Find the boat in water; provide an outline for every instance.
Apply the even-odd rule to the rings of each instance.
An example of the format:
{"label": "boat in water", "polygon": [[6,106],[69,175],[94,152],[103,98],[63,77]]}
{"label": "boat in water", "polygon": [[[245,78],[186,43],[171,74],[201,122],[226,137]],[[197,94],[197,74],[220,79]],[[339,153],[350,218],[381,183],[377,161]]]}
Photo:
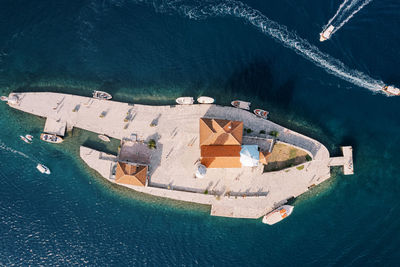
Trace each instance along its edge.
{"label": "boat in water", "polygon": [[265,224],[272,225],[282,220],[291,215],[292,212],[294,208],[294,206],[286,205],[284,205],[280,207],[267,214],[263,217],[262,222]]}
{"label": "boat in water", "polygon": [[21,135],[20,138],[22,140],[26,143],[30,144],[31,143],[26,137]]}
{"label": "boat in water", "polygon": [[259,117],[264,118],[262,119],[267,119],[269,112],[261,109],[255,109],[254,112],[254,114],[258,116]]}
{"label": "boat in water", "polygon": [[322,42],[328,40],[330,38],[332,33],[334,29],[334,26],[330,25],[329,27],[324,30],[324,31],[320,33],[320,42]]}
{"label": "boat in water", "polygon": [[8,101],[8,97],[4,96],[1,96],[0,99],[2,101]]}
{"label": "boat in water", "polygon": [[390,95],[397,96],[399,96],[400,94],[400,89],[391,85],[387,86],[383,86],[382,90],[386,93]]}
{"label": "boat in water", "polygon": [[24,136],[26,137],[25,138],[30,141],[34,140],[33,139],[33,136],[28,134]]}
{"label": "boat in water", "polygon": [[199,96],[201,97],[197,98],[197,102],[201,104],[210,104],[214,103],[215,100],[213,98],[205,96]]}
{"label": "boat in water", "polygon": [[110,138],[106,135],[102,134],[100,134],[99,133],[98,138],[105,142],[110,142]]}
{"label": "boat in water", "polygon": [[41,173],[45,174],[49,174],[48,175],[51,173],[49,168],[42,164],[38,164],[36,167],[38,171],[39,170]]}
{"label": "boat in water", "polygon": [[111,94],[108,93],[103,91],[99,91],[95,90],[94,92],[93,90],[93,98],[99,99],[102,100],[108,100],[112,99],[112,98]]}
{"label": "boat in water", "polygon": [[251,103],[249,102],[239,100],[235,100],[231,102],[231,105],[237,108],[248,110],[250,110],[250,107]]}
{"label": "boat in water", "polygon": [[61,137],[54,134],[42,133],[40,137],[40,139],[46,142],[53,143],[59,143],[63,142],[63,139]]}
{"label": "boat in water", "polygon": [[189,105],[194,103],[194,101],[193,97],[180,97],[176,99],[176,103],[177,103],[181,105]]}

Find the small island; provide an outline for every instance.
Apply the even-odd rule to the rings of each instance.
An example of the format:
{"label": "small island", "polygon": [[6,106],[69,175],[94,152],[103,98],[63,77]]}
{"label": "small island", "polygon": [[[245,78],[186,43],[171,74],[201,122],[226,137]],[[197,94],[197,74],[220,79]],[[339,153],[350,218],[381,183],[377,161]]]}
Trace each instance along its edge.
{"label": "small island", "polygon": [[317,141],[238,108],[208,104],[154,106],[125,103],[67,94],[45,92],[33,93],[11,93],[8,98],[9,107],[46,118],[45,132],[63,136],[66,130],[70,130],[75,127],[121,140],[117,155],[113,155],[84,146],[80,146],[80,156],[85,163],[110,182],[151,195],[212,206],[210,215],[241,218],[258,218],[287,202],[287,200],[300,195],[331,177],[330,166],[342,166],[345,175],[353,174],[352,147],[342,147],[343,157],[331,157],[326,147]]}

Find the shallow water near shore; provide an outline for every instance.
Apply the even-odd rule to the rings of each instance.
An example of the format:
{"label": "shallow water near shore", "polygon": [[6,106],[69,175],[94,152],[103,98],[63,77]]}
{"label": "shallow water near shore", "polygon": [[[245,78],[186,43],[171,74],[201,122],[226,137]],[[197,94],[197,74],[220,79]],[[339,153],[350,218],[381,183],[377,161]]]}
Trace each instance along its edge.
{"label": "shallow water near shore", "polygon": [[[105,147],[95,135],[75,128],[60,147],[38,141],[45,120],[0,105],[0,236],[0,265],[7,265],[169,265],[247,265],[396,265],[400,257],[397,252],[400,242],[398,235],[400,204],[398,197],[400,189],[400,120],[397,116],[400,98],[384,96],[340,79],[259,30],[247,20],[232,16],[216,16],[198,19],[189,18],[186,13],[163,7],[156,0],[152,6],[141,1],[47,1],[33,2],[22,0],[0,2],[0,94],[7,94],[11,91],[52,91],[89,96],[94,88],[110,92],[117,101],[155,105],[174,104],[175,97],[208,95],[216,99],[216,104],[227,105],[235,98],[251,101],[254,107],[269,110],[271,120],[322,142],[334,156],[340,155],[340,145],[353,145],[355,176],[344,176],[335,168],[332,179],[301,196],[295,202],[296,209],[288,219],[272,227],[255,220],[209,217],[209,207],[184,203],[146,196],[106,182],[82,163],[77,152],[80,144],[88,144],[111,152],[116,150],[117,142]],[[363,72],[370,77],[400,86],[400,75],[394,66],[400,65],[399,38],[397,33],[400,26],[400,4],[395,1],[372,1],[325,43],[318,43],[319,32],[340,5],[341,1],[266,1],[246,0],[245,4],[314,45],[323,53],[339,60],[349,68]],[[49,167],[53,173],[49,176],[39,174],[34,167],[39,161]],[[21,142],[19,135],[32,133],[36,138],[31,146]],[[173,1],[183,5],[190,1]]]}

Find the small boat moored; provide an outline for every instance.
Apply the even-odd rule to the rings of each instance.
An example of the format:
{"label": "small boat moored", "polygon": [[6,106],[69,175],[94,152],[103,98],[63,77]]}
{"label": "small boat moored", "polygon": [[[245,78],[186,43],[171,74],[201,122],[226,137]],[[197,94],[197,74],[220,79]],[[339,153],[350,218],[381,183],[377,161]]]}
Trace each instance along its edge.
{"label": "small boat moored", "polygon": [[180,97],[176,99],[176,103],[180,104],[181,105],[190,105],[194,103],[194,101],[193,97]]}
{"label": "small boat moored", "polygon": [[99,99],[102,100],[108,100],[112,99],[112,98],[111,94],[108,93],[103,91],[99,91],[95,90],[94,92],[93,90],[93,98]]}
{"label": "small boat moored", "polygon": [[272,225],[282,220],[291,215],[292,212],[294,208],[294,206],[286,205],[284,205],[280,207],[267,214],[263,217],[262,222],[265,224]]}
{"label": "small boat moored", "polygon": [[255,109],[254,112],[254,114],[258,116],[259,117],[264,118],[262,119],[267,119],[269,112],[261,109]]}
{"label": "small boat moored", "polygon": [[250,110],[250,107],[251,103],[249,102],[239,100],[235,100],[231,102],[231,105],[237,108],[248,110]]}
{"label": "small boat moored", "polygon": [[102,134],[100,134],[99,133],[98,138],[105,142],[110,142],[110,138],[106,135]]}
{"label": "small boat moored", "polygon": [[8,101],[8,97],[4,96],[1,96],[0,99],[2,101]]}
{"label": "small boat moored", "polygon": [[386,93],[390,95],[399,96],[400,94],[400,90],[399,88],[392,86],[394,85],[390,85],[388,86],[383,86],[382,90]]}
{"label": "small boat moored", "polygon": [[49,175],[51,173],[49,168],[42,164],[38,164],[36,167],[38,171],[44,174],[48,174]]}
{"label": "small boat moored", "polygon": [[31,143],[26,137],[21,135],[20,138],[22,140],[26,143],[30,144]]}
{"label": "small boat moored", "polygon": [[33,136],[28,134],[24,136],[26,137],[25,138],[30,141],[34,140],[33,139]]}
{"label": "small boat moored", "polygon": [[54,134],[42,133],[40,137],[40,139],[46,142],[53,143],[59,143],[63,142],[63,139],[61,137]]}
{"label": "small boat moored", "polygon": [[210,104],[214,103],[215,100],[213,98],[205,96],[199,96],[201,97],[197,98],[197,102],[201,104]]}
{"label": "small boat moored", "polygon": [[320,42],[322,42],[328,40],[330,38],[332,33],[334,29],[334,26],[330,25],[329,27],[324,30],[324,31],[320,33]]}

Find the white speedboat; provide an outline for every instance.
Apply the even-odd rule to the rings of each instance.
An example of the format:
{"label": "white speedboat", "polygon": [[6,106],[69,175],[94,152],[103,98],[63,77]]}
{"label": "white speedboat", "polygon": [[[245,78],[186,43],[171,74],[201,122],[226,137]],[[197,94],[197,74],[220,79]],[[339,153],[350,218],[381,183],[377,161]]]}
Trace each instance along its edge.
{"label": "white speedboat", "polygon": [[280,207],[265,215],[262,220],[263,223],[266,224],[272,225],[282,220],[291,215],[292,212],[294,208],[294,206],[286,205],[284,205]]}
{"label": "white speedboat", "polygon": [[42,164],[38,164],[36,167],[40,172],[44,174],[48,174],[49,175],[51,173],[49,168]]}
{"label": "white speedboat", "polygon": [[33,136],[28,134],[24,136],[26,137],[25,138],[30,141],[34,140],[33,139]]}
{"label": "white speedboat", "polygon": [[322,42],[329,39],[330,38],[332,33],[334,29],[334,26],[330,25],[329,27],[324,30],[324,31],[320,33],[320,42]]}
{"label": "white speedboat", "polygon": [[59,143],[63,142],[63,139],[61,137],[54,134],[52,134],[42,133],[40,137],[41,140],[51,143]]}
{"label": "white speedboat", "polygon": [[239,100],[235,100],[231,102],[231,105],[237,108],[248,110],[250,110],[250,107],[251,103],[249,102]]}
{"label": "white speedboat", "polygon": [[102,100],[108,100],[112,99],[112,98],[111,94],[108,93],[103,91],[99,91],[95,90],[94,92],[93,90],[93,98],[99,99]]}
{"label": "white speedboat", "polygon": [[2,101],[8,101],[8,97],[4,96],[1,96],[0,99]]}
{"label": "white speedboat", "polygon": [[102,134],[100,134],[99,133],[98,138],[105,142],[110,142],[110,138],[106,135]]}
{"label": "white speedboat", "polygon": [[391,85],[387,86],[384,86],[382,89],[384,92],[390,95],[399,96],[400,94],[400,89]]}
{"label": "white speedboat", "polygon": [[21,135],[20,138],[22,140],[26,143],[30,144],[30,142],[26,137]]}
{"label": "white speedboat", "polygon": [[259,117],[264,118],[262,119],[267,119],[269,112],[261,109],[255,109],[254,112],[254,114],[258,116]]}
{"label": "white speedboat", "polygon": [[181,105],[189,105],[194,103],[194,101],[193,97],[180,97],[176,99],[176,103],[177,103]]}
{"label": "white speedboat", "polygon": [[197,98],[197,102],[201,104],[210,104],[214,103],[215,100],[213,98],[205,96],[199,96],[201,97]]}

